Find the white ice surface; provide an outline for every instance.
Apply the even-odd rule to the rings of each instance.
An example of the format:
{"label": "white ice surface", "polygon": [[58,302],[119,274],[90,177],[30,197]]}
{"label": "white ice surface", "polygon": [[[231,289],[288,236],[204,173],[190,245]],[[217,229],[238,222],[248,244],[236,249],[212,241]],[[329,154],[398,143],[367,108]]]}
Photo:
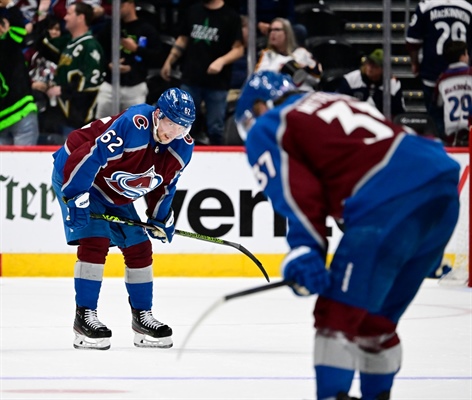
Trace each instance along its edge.
{"label": "white ice surface", "polygon": [[[155,280],[154,315],[174,329],[174,347],[170,349],[140,349],[133,346],[130,315],[123,279],[105,278],[99,302],[98,316],[113,332],[111,349],[107,351],[75,350],[72,346],[73,336],[74,302],[73,279],[59,278],[0,278],[0,399],[173,399],[258,399],[287,399],[306,400],[315,398],[312,362],[313,337],[312,314],[314,298],[297,298],[285,287],[226,302],[211,314],[194,333],[181,357],[177,358],[180,347],[191,326],[204,310],[224,295],[264,284],[264,279],[246,278],[159,278]],[[392,391],[392,399],[411,399],[472,400],[472,290],[464,288],[445,288],[427,280],[398,327],[404,348],[403,365]],[[351,395],[358,395],[358,382],[356,378]]]}

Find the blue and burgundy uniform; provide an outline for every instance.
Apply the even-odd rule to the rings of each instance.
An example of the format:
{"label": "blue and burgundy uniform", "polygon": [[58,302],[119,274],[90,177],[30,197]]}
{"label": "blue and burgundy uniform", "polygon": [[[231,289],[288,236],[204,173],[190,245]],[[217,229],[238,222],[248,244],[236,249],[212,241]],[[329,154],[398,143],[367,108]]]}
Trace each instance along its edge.
{"label": "blue and burgundy uniform", "polygon": [[[177,182],[182,172],[190,161],[194,146],[194,141],[189,135],[176,139],[166,145],[158,143],[154,140],[152,132],[152,117],[155,107],[145,104],[131,107],[118,115],[97,120],[71,133],[63,147],[54,154],[54,170],[53,181],[57,192],[68,199],[85,192],[90,192],[91,200],[91,213],[107,213],[134,219],[138,218],[132,202],[146,195],[148,216],[162,222],[169,213]],[[94,232],[97,227],[100,231],[110,223],[93,219],[88,226],[81,230],[73,231],[66,227],[67,242],[73,244],[82,237],[101,236],[100,232]],[[147,240],[147,236],[143,233],[142,237],[133,240]],[[64,203],[63,212],[67,217],[67,209]],[[136,243],[127,243],[128,246]]]}
{"label": "blue and burgundy uniform", "polygon": [[270,198],[275,211],[288,219],[287,241],[293,251],[307,246],[320,259],[309,263],[313,269],[326,264],[327,238],[326,220],[329,215],[344,224],[344,233],[329,268],[330,286],[319,293],[314,312],[316,332],[315,345],[315,364],[318,399],[335,399],[340,392],[349,392],[356,368],[360,371],[362,398],[370,400],[379,399],[379,394],[390,391],[394,377],[401,365],[401,343],[396,331],[398,321],[414,297],[424,278],[439,266],[458,217],[458,193],[459,165],[447,155],[441,142],[418,136],[404,127],[392,124],[372,105],[344,95],[318,92],[292,95],[280,105],[259,116],[249,132],[246,143],[248,159],[266,195]]}

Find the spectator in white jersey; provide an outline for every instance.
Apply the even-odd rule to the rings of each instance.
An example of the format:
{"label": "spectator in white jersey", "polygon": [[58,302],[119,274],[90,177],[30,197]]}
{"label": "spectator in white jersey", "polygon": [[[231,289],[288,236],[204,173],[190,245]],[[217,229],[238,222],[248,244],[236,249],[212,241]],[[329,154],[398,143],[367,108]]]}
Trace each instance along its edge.
{"label": "spectator in white jersey", "polygon": [[447,68],[440,76],[436,84],[434,96],[433,98],[438,106],[443,108],[444,131],[440,133],[440,137],[447,146],[468,146],[470,121],[472,112],[472,69],[469,65],[469,56],[466,42],[460,41],[449,41],[445,44],[444,51],[444,57],[449,64]]}

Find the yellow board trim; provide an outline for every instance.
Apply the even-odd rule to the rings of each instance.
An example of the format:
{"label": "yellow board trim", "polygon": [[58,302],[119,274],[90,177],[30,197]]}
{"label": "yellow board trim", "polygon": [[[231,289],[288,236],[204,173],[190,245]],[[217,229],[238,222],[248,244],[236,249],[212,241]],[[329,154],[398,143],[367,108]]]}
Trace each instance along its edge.
{"label": "yellow board trim", "polygon": [[[234,254],[153,254],[153,271],[155,277],[262,277],[260,270],[249,258],[243,255]],[[1,276],[6,277],[73,277],[74,267],[76,260],[76,254],[18,254],[6,253],[1,255]],[[280,265],[285,254],[258,254],[256,256],[264,266],[270,278],[280,278]],[[106,263],[104,277],[124,277],[124,263],[122,254],[108,254]],[[455,259],[455,254],[445,254],[443,261],[453,266]],[[328,266],[331,261],[333,255],[328,255]]]}
{"label": "yellow board trim", "polygon": [[[169,277],[262,277],[260,270],[249,258],[243,255],[223,254],[154,254],[153,258],[154,276]],[[73,277],[74,265],[77,259],[75,254],[19,254],[3,253],[1,257],[1,276],[6,277]],[[122,254],[108,254],[105,268],[104,277],[123,277],[125,265]],[[271,278],[280,277],[280,264],[284,256],[283,254],[265,254],[256,256],[261,262]]]}

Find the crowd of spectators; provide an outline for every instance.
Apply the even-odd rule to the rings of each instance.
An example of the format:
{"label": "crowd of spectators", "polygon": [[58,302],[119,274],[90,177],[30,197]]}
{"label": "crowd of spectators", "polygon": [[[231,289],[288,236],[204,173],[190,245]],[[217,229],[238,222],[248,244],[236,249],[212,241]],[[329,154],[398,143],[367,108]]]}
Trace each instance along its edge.
{"label": "crowd of spectators", "polygon": [[[75,3],[69,0],[0,0],[0,57],[10,59],[0,67],[2,87],[8,95],[0,95],[0,144],[62,144],[69,132],[97,118],[111,115],[114,96],[112,85],[112,0],[82,0]],[[178,86],[191,93],[197,106],[197,120],[191,132],[198,144],[240,144],[240,140],[233,142],[229,136],[228,129],[235,101],[248,73],[247,55],[248,33],[247,1],[233,0],[205,0],[198,2],[183,0],[165,2],[172,11],[164,18],[154,7],[158,2],[134,0],[120,0],[120,75],[119,110],[141,103],[153,104],[164,90],[172,86]],[[257,53],[255,71],[270,70],[290,74],[300,90],[323,90],[323,65],[306,46],[307,27],[297,22],[295,0],[257,0]],[[406,36],[406,49],[411,54],[412,71],[422,78],[427,112],[434,117],[438,137],[447,144],[459,145],[468,142],[463,140],[451,140],[444,124],[446,118],[444,96],[434,95],[434,86],[440,73],[455,67],[440,53],[441,62],[419,62],[418,54],[423,50],[426,58],[431,52],[427,32],[425,7],[417,9]],[[383,49],[379,48],[359,58],[359,67],[341,75],[334,90],[372,103],[382,112],[383,86]],[[391,93],[392,117],[405,113],[405,107],[400,80],[392,76],[390,87]],[[462,138],[469,125],[468,119],[472,105],[468,103],[469,91],[460,104],[462,123],[460,127]],[[469,27],[465,26],[459,41],[469,43]],[[461,4],[466,0],[456,0],[468,13],[472,6]],[[153,79],[158,81],[157,87],[148,85]],[[432,65],[436,68],[433,75],[427,73]],[[470,62],[457,59],[463,67]],[[16,110],[13,118],[10,112]]]}

